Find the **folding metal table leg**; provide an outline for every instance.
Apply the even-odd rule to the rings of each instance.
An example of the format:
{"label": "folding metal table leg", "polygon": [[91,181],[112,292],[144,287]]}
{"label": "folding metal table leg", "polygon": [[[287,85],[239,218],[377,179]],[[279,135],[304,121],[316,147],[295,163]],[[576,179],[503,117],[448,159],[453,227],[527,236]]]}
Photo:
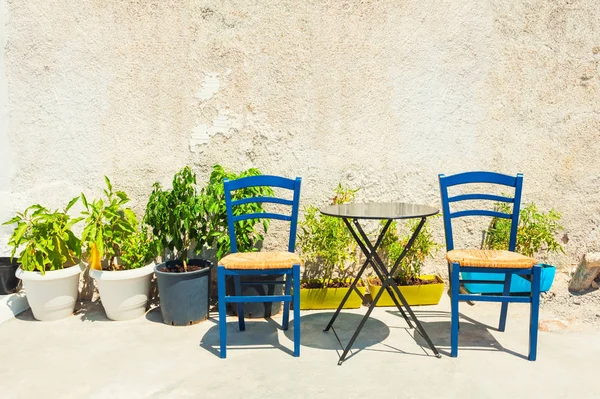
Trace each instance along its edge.
{"label": "folding metal table leg", "polygon": [[[376,252],[386,232],[392,221],[393,220],[388,220],[377,240],[375,246],[373,246],[357,220],[353,221],[364,243],[360,239],[348,223],[348,227],[351,231],[355,240],[358,244],[365,256],[367,253],[372,255],[370,261],[373,269],[382,283],[382,290],[384,290],[384,285],[383,283],[387,277],[387,271],[382,260]],[[414,327],[391,290],[388,285],[385,289],[386,290],[403,317],[406,321],[410,328]]]}
{"label": "folding metal table leg", "polygon": [[357,220],[353,220],[357,230],[362,237],[363,241],[361,240],[348,221],[344,219],[355,240],[367,258],[367,261],[371,263],[376,273],[382,282],[382,288],[374,298],[365,315],[362,319],[350,340],[346,346],[338,362],[338,366],[342,364],[373,310],[384,292],[389,292],[399,310],[412,329],[412,325],[407,315],[406,315],[389,288],[389,280],[390,276],[381,259],[376,252],[392,220],[388,221],[382,230],[374,246],[371,243]]}
{"label": "folding metal table leg", "polygon": [[[384,263],[376,252],[392,220],[388,221],[380,233],[375,245],[372,244],[357,220],[353,219],[358,235],[348,220],[344,217],[344,221],[355,240],[367,258],[352,284],[348,292],[324,331],[328,331],[330,329],[353,289],[354,290],[359,279],[368,264],[371,264],[374,270],[382,282],[382,288],[374,298],[365,315],[344,350],[338,362],[338,366],[342,364],[355,341],[383,293],[388,292],[397,307],[411,328],[413,327],[410,321],[411,317],[416,325],[416,331],[425,339],[429,346],[437,357],[441,357],[434,345],[400,291],[392,277],[395,270],[399,267],[400,263],[410,249],[424,224],[426,218],[423,218],[413,233],[407,244],[393,266],[390,271],[386,268]],[[403,306],[409,312],[410,318],[404,313]],[[400,304],[394,295],[394,291],[402,303]]]}
{"label": "folding metal table leg", "polygon": [[[354,291],[359,280],[369,263],[372,263],[372,255],[367,252],[363,251],[366,257],[366,259],[354,280],[351,285],[349,290],[345,295],[337,309],[324,330],[325,332],[329,331],[333,324],[337,318],[341,310],[351,294]],[[362,244],[359,239],[357,234],[353,230],[351,225],[345,217],[343,220],[347,226],[353,236],[362,249]],[[376,246],[377,248],[379,246],[383,238],[383,234],[379,234],[380,236],[377,241]],[[383,233],[387,230],[391,221],[384,228]]]}
{"label": "folding metal table leg", "polygon": [[388,274],[390,277],[389,283],[400,299],[403,305],[406,309],[417,326],[417,330],[421,336],[425,339],[431,349],[438,358],[442,357],[437,350],[414,313],[403,296],[394,280],[391,278],[399,266],[401,261],[406,255],[408,251],[412,246],[424,224],[427,218],[423,217],[415,229],[412,235],[401,254]]}
{"label": "folding metal table leg", "polygon": [[333,324],[337,318],[341,310],[351,294],[354,290],[362,274],[366,268],[368,262],[366,262],[360,270],[356,277],[352,283],[348,291],[345,295],[326,327],[323,331],[325,332],[329,331]]}
{"label": "folding metal table leg", "polygon": [[404,297],[393,279],[390,279],[389,283],[395,291],[404,306],[417,326],[417,330],[421,336],[425,339],[430,348],[439,359],[441,356],[433,343],[419,321]]}
{"label": "folding metal table leg", "polygon": [[373,269],[382,283],[382,287],[379,291],[386,291],[398,309],[402,316],[405,320],[410,328],[414,328],[410,318],[408,316],[404,311],[398,300],[394,294],[390,286],[388,285],[384,285],[383,282],[387,280],[391,276],[388,276],[377,268],[376,266],[373,266]]}
{"label": "folding metal table leg", "polygon": [[375,307],[377,302],[385,290],[381,289],[378,293],[369,307],[367,312],[361,321],[350,340],[346,346],[343,352],[338,361],[338,365],[342,365],[343,362],[363,327]]}

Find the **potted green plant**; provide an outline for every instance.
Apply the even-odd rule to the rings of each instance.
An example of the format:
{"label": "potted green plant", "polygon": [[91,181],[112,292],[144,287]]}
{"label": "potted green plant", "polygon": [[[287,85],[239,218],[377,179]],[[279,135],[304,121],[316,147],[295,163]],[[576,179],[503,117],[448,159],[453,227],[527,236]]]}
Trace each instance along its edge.
{"label": "potted green plant", "polygon": [[174,176],[171,189],[164,189],[156,182],[148,201],[143,222],[152,229],[152,233],[160,242],[163,250],[168,250],[172,260],[158,264],[155,269],[159,293],[161,313],[164,323],[172,325],[190,325],[204,320],[208,317],[210,288],[210,279],[213,263],[205,259],[189,259],[189,252],[199,253],[206,243],[207,231],[207,222],[202,197],[198,195],[196,187],[196,176],[187,165]]}
{"label": "potted green plant", "polygon": [[[260,169],[252,168],[236,173],[216,163],[212,169],[208,183],[201,191],[207,222],[207,246],[215,250],[217,259],[221,259],[230,252],[230,238],[228,232],[228,225],[223,183],[225,179],[234,180],[245,177],[261,175]],[[250,219],[235,225],[238,251],[243,252],[256,251],[263,238],[263,233],[258,229],[259,219]],[[242,295],[283,294],[283,286],[271,284],[249,284],[253,281],[266,281],[282,279],[282,277],[269,275],[265,276],[243,276]],[[282,302],[276,303],[269,302],[265,303],[245,303],[244,308],[245,317],[251,318],[268,317],[278,313],[281,309]],[[250,187],[232,192],[233,201],[252,196],[273,196],[273,190],[268,187]],[[261,203],[250,203],[237,206],[233,209],[235,214],[260,213],[265,211]],[[270,221],[266,219],[261,222],[264,233],[266,233]],[[233,290],[233,283],[227,285],[229,291]],[[237,313],[237,306],[232,306],[232,312]]]}
{"label": "potted green plant", "polygon": [[[560,222],[561,214],[552,208],[547,212],[540,211],[535,203],[530,203],[521,209],[517,231],[516,252],[531,257],[536,257],[543,251],[547,253],[565,253],[562,246],[555,238],[563,228]],[[507,250],[510,232],[510,219],[492,218],[486,231],[482,249],[488,249]],[[497,293],[502,291],[502,285],[496,284],[470,283],[464,285],[471,293]],[[556,267],[551,265],[542,264],[541,283],[541,290],[546,292],[550,289],[554,279]],[[531,292],[531,284],[527,279],[513,277],[511,281],[510,292],[515,293],[526,293]],[[494,280],[503,281],[505,276],[497,273],[463,273],[465,279],[474,280]],[[505,213],[511,213],[510,205],[503,203],[495,203],[495,210]]]}
{"label": "potted green plant", "polygon": [[[305,263],[304,277],[301,283],[300,301],[302,309],[336,309],[348,291],[352,281],[351,275],[358,261],[357,250],[357,245],[342,219],[321,215],[317,207],[309,206],[304,209],[304,219],[299,224],[298,242],[301,255]],[[331,201],[332,205],[352,202],[358,189],[352,190],[339,184]],[[343,308],[359,308],[362,304],[362,298],[355,290],[350,295]],[[362,283],[357,288],[363,296],[366,289]]]}
{"label": "potted green plant", "polygon": [[145,314],[154,267],[153,259],[156,255],[156,246],[144,227],[139,230],[136,216],[132,209],[124,207],[130,200],[124,191],[113,192],[111,181],[105,176],[106,188],[104,192],[106,198],[88,202],[83,192],[81,196],[84,208],[85,225],[82,234],[82,242],[90,268],[90,276],[96,281],[101,300],[107,316],[110,320],[129,320]]}
{"label": "potted green plant", "polygon": [[19,248],[23,248],[18,257],[21,266],[17,269],[16,276],[22,280],[28,302],[36,319],[43,321],[51,321],[66,317],[73,313],[78,294],[79,278],[82,267],[80,263],[81,251],[81,242],[73,233],[70,228],[82,218],[72,218],[67,213],[80,197],[76,197],[71,200],[63,211],[50,210],[38,204],[29,207],[8,221],[4,225],[17,224],[7,244],[12,247],[11,259]]}
{"label": "potted green plant", "polygon": [[[393,277],[400,291],[409,305],[431,305],[439,303],[444,289],[444,283],[440,276],[433,274],[421,274],[426,257],[433,257],[439,246],[434,240],[432,233],[426,221],[419,234],[400,263]],[[420,220],[412,220],[406,224],[399,235],[396,221],[392,222],[384,237],[378,253],[390,268],[405,248]],[[369,291],[372,298],[376,296],[381,288],[382,283],[378,277],[372,275],[368,280]],[[387,292],[383,292],[376,306],[395,306],[394,302]]]}

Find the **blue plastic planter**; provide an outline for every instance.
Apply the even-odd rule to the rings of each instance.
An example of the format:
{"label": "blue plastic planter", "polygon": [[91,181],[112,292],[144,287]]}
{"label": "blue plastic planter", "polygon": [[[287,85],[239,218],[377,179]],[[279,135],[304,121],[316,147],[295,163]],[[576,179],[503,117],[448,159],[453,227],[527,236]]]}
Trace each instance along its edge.
{"label": "blue plastic planter", "polygon": [[[464,287],[472,293],[501,293],[503,289],[503,282],[505,278],[505,274],[495,273],[480,273],[462,272],[462,279],[477,280],[496,280],[500,282],[499,284],[486,284],[468,283]],[[556,270],[556,267],[551,265],[541,264],[542,268],[541,279],[541,291],[545,292],[550,289],[554,279]],[[514,275],[511,281],[510,293],[531,293],[531,283],[527,280],[521,277]]]}

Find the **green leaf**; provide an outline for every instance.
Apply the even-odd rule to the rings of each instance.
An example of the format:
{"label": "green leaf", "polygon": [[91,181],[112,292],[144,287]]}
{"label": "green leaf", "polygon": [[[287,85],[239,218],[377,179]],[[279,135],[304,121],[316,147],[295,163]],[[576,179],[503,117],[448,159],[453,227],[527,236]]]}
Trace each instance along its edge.
{"label": "green leaf", "polygon": [[76,197],[70,200],[65,209],[65,213],[68,212],[71,207],[79,200],[79,196]]}
{"label": "green leaf", "polygon": [[76,217],[78,218],[73,218],[69,220],[70,221],[66,223],[65,227],[69,228],[74,225],[83,220],[85,219],[81,217]]}
{"label": "green leaf", "polygon": [[32,217],[43,216],[48,216],[44,214],[48,212],[48,210],[47,209],[38,204],[37,204],[29,207],[25,212],[27,215],[28,211],[33,210],[32,214],[31,215]]}
{"label": "green leaf", "polygon": [[81,196],[82,202],[83,204],[86,209],[89,209],[88,202],[84,194],[82,193],[81,192]]}
{"label": "green leaf", "polygon": [[16,223],[22,220],[22,218],[18,216],[16,216],[3,223],[3,225],[7,225],[11,224]]}
{"label": "green leaf", "polygon": [[122,191],[117,191],[115,194],[116,196],[124,202],[121,202],[121,204],[122,204],[129,201],[127,194]]}
{"label": "green leaf", "polygon": [[104,250],[105,248],[103,238],[103,233],[102,229],[97,230],[97,234],[95,242],[97,248],[100,255],[100,258],[103,258],[104,254]]}
{"label": "green leaf", "polygon": [[19,223],[11,238],[15,243],[17,247],[21,242],[21,239],[26,231],[28,227],[28,224],[24,223]]}
{"label": "green leaf", "polygon": [[105,181],[108,188],[109,192],[112,192],[112,185],[109,178],[106,176],[104,176]]}

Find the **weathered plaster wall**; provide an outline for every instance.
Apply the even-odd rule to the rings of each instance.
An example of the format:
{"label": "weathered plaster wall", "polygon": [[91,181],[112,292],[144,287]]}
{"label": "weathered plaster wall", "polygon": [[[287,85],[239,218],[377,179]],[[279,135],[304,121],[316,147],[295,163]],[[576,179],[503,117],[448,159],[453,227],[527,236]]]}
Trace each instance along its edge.
{"label": "weathered plaster wall", "polygon": [[[4,221],[11,217],[14,210],[12,207],[14,205],[13,194],[11,191],[11,180],[16,168],[14,154],[12,150],[9,135],[8,96],[7,90],[8,86],[6,75],[5,58],[6,32],[7,14],[7,2],[4,0],[0,2],[0,221]],[[0,225],[0,254],[5,254],[7,251],[7,244],[6,233],[10,231],[7,227],[3,229]]]}
{"label": "weathered plaster wall", "polygon": [[[174,171],[189,163],[204,179],[215,162],[237,170],[255,165],[266,173],[303,177],[303,203],[324,204],[339,180],[360,188],[359,200],[397,200],[439,204],[437,174],[482,169],[525,174],[524,202],[535,201],[542,209],[559,208],[569,240],[564,263],[572,263],[587,250],[600,250],[600,162],[600,4],[596,0],[462,1],[408,1],[330,0],[291,2],[260,0],[149,0],[9,1],[5,60],[8,83],[9,143],[2,142],[2,161],[12,172],[0,172],[1,191],[10,191],[1,215],[38,200],[56,208],[81,191],[99,193],[104,173],[134,197],[137,209],[142,209],[153,181],[169,182]],[[442,242],[441,220],[435,221],[436,235]],[[4,243],[7,231],[3,229],[0,238]]]}

